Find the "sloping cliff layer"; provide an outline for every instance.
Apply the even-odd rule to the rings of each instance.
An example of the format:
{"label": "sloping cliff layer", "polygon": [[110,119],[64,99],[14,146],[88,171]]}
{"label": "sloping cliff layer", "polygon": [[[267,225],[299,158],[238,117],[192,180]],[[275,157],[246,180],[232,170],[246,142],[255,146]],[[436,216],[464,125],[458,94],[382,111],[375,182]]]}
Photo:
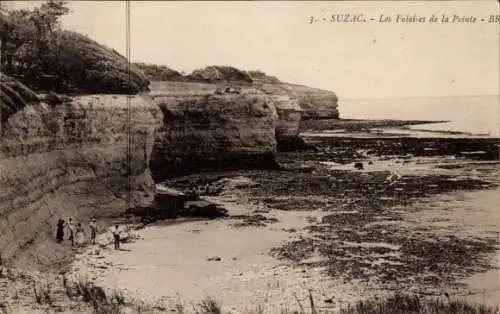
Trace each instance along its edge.
{"label": "sloping cliff layer", "polygon": [[11,115],[22,109],[29,103],[34,102],[39,100],[36,94],[18,81],[4,74],[0,73],[0,117],[1,122],[5,122]]}
{"label": "sloping cliff layer", "polygon": [[135,204],[143,204],[153,198],[154,184],[148,167],[155,131],[163,119],[161,112],[151,99],[143,96],[97,95],[75,97],[70,101],[54,107],[43,103],[32,103],[10,116],[2,127],[2,137],[0,141],[0,231],[0,253],[4,261],[12,259],[17,267],[48,266],[63,260],[70,254],[64,246],[56,245],[53,239],[53,229],[58,218],[72,217],[78,221],[87,222],[90,217],[100,217],[118,213]]}
{"label": "sloping cliff layer", "polygon": [[155,100],[160,107],[164,115],[164,123],[161,130],[157,135],[151,162],[151,167],[156,181],[177,175],[203,171],[213,171],[231,169],[254,168],[273,168],[277,166],[274,159],[276,148],[275,132],[277,117],[276,108],[270,99],[258,91],[247,91],[240,94],[231,94],[217,95],[204,92],[199,88],[197,94],[191,89],[182,89],[187,86],[183,84],[177,92],[173,84],[170,92],[155,96]]}

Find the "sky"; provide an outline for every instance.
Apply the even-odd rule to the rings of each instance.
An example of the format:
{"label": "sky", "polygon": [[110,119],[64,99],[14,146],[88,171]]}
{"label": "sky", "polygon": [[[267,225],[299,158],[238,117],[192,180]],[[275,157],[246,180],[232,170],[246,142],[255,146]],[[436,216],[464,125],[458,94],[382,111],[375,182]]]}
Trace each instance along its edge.
{"label": "sky", "polygon": [[[408,97],[435,97],[473,95],[499,95],[500,23],[457,24],[405,23],[309,23],[310,15],[318,18],[329,17],[333,14],[362,14],[378,19],[380,15],[415,14],[428,17],[432,14],[485,17],[500,14],[498,0],[486,1],[412,1],[375,1],[309,2],[293,1],[235,2],[131,1],[130,32],[131,60],[166,65],[177,70],[187,72],[209,65],[229,65],[246,70],[261,70],[284,81],[332,90],[345,99],[378,99]],[[86,34],[99,42],[126,54],[126,3],[122,1],[70,1],[72,13],[63,18],[63,27]],[[16,2],[14,6],[34,6],[37,2]]]}

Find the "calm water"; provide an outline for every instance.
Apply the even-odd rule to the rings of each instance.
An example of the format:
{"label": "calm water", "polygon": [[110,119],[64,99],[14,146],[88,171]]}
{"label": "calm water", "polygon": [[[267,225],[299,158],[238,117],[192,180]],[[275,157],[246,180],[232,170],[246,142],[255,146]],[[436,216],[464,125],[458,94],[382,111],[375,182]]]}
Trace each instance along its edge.
{"label": "calm water", "polygon": [[445,120],[451,122],[447,123],[431,124],[412,126],[413,129],[420,129],[440,131],[453,131],[466,132],[474,134],[487,134],[495,137],[500,136],[500,96],[473,96],[471,97],[429,98],[416,98],[381,100],[339,100],[339,109],[341,118],[362,119],[390,119],[413,120]]}

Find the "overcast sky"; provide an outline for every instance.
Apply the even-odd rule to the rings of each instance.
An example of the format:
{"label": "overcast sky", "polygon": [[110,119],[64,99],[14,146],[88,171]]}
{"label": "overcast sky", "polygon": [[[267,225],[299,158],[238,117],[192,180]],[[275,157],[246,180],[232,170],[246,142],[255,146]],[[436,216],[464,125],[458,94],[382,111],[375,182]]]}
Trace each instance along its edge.
{"label": "overcast sky", "polygon": [[[468,95],[499,95],[499,52],[500,24],[391,24],[368,23],[339,24],[325,23],[309,24],[309,17],[313,15],[319,18],[336,13],[360,13],[378,18],[379,15],[414,14],[425,16],[446,14],[473,15],[486,18],[491,14],[500,14],[498,1],[399,2],[394,1],[324,2],[165,2],[157,1],[131,2],[131,60],[167,65],[178,70],[189,71],[208,65],[231,65],[245,70],[258,69],[287,81],[333,90],[342,98],[369,98],[424,97]],[[87,34],[94,39],[125,54],[126,50],[126,2],[74,1],[69,4],[73,12],[63,20],[63,27]]]}

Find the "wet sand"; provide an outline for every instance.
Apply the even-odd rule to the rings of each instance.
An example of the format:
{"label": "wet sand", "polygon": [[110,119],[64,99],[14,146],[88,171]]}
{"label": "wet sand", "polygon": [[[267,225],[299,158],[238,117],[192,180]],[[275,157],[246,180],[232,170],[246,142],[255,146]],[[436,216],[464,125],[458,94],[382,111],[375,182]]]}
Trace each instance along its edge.
{"label": "wet sand", "polygon": [[[104,250],[101,256],[82,255],[73,266],[74,271],[73,276],[87,276],[95,279],[96,284],[110,289],[125,288],[129,295],[156,304],[161,303],[168,308],[174,308],[177,303],[184,303],[188,311],[199,302],[209,297],[216,299],[230,313],[243,313],[260,307],[267,313],[277,313],[285,307],[298,309],[298,299],[304,308],[309,307],[308,294],[309,288],[317,300],[319,308],[334,310],[332,305],[321,301],[334,298],[338,301],[346,302],[359,301],[362,296],[360,287],[331,279],[324,276],[321,268],[294,267],[289,263],[270,257],[270,250],[284,243],[285,240],[307,236],[301,229],[309,224],[311,220],[319,220],[325,214],[321,212],[289,212],[277,211],[266,216],[278,219],[276,223],[271,223],[264,227],[236,227],[237,219],[230,219],[211,221],[198,221],[166,226],[159,223],[139,231],[143,239],[133,243],[122,245],[127,251]],[[259,208],[223,197],[210,199],[224,205],[232,215],[250,214]],[[295,228],[296,232],[289,231]]]}
{"label": "wet sand", "polygon": [[[409,215],[408,220],[426,225],[434,230],[434,232],[440,232],[444,235],[453,234],[462,237],[482,236],[499,238],[500,226],[500,211],[498,207],[500,203],[500,188],[491,190],[463,193],[459,193],[443,196],[438,196],[421,205],[422,211]],[[495,253],[491,255],[491,265],[493,269],[475,274],[461,281],[468,286],[470,295],[465,295],[464,298],[472,302],[496,306],[500,306],[500,247]]]}

